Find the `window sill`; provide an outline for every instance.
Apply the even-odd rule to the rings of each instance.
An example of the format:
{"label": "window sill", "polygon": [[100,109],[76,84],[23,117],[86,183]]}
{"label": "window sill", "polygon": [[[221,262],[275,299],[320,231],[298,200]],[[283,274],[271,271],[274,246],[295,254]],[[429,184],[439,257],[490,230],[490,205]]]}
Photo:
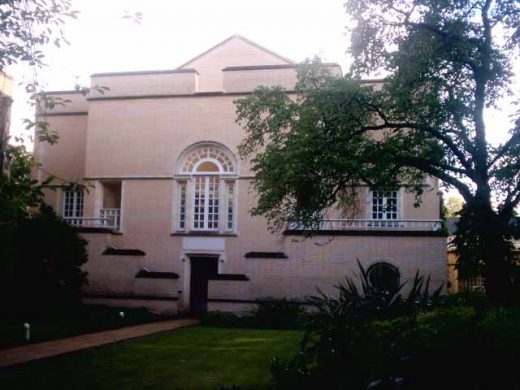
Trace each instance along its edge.
{"label": "window sill", "polygon": [[185,236],[198,237],[196,236],[205,237],[237,237],[237,233],[227,233],[213,232],[207,231],[209,232],[201,231],[190,231],[188,232],[179,232],[171,233],[171,236]]}

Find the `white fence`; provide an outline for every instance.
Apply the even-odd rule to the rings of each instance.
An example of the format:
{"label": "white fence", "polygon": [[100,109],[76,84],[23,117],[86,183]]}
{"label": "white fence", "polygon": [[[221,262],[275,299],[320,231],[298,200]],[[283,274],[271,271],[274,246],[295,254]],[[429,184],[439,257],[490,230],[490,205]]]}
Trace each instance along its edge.
{"label": "white fence", "polygon": [[70,217],[63,218],[70,224],[77,227],[99,227],[116,230],[120,230],[121,210],[119,209],[100,209],[100,218]]}
{"label": "white fence", "polygon": [[[435,231],[439,230],[442,226],[442,220],[386,220],[364,219],[327,219],[318,223],[318,230],[402,230]],[[304,224],[297,222],[293,222],[288,225],[289,230],[298,230],[311,229],[316,228],[313,226],[305,226]]]}

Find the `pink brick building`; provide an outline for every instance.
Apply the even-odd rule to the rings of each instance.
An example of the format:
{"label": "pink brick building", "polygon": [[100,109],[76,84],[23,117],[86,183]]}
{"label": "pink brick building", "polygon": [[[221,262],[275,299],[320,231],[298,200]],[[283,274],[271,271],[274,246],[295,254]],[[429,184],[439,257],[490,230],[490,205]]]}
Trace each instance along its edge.
{"label": "pink brick building", "polygon": [[[89,274],[89,284],[85,289],[85,299],[90,302],[128,306],[144,306],[170,313],[188,310],[244,310],[263,297],[300,297],[314,293],[317,286],[328,292],[347,274],[357,273],[356,259],[377,271],[398,272],[401,281],[412,278],[417,269],[431,275],[434,286],[446,281],[446,237],[440,232],[438,183],[429,179],[421,207],[414,207],[414,196],[401,189],[383,192],[364,187],[360,189],[360,210],[353,218],[325,221],[322,230],[311,239],[302,238],[298,231],[285,231],[284,239],[267,231],[265,219],[250,216],[249,211],[255,204],[255,194],[251,192],[252,173],[248,162],[238,159],[237,148],[243,137],[243,130],[235,122],[234,100],[244,96],[260,85],[282,85],[291,94],[296,80],[296,63],[240,36],[233,36],[174,70],[93,74],[92,85],[110,88],[103,94],[92,90],[86,97],[75,91],[48,92],[71,101],[66,106],[57,106],[43,115],[60,137],[56,145],[35,143],[35,156],[42,164],[40,180],[49,172],[63,179],[80,182],[90,186],[89,192],[58,191],[47,193],[47,201],[89,240],[89,261],[85,267]],[[331,72],[341,76],[340,66],[330,65]]]}

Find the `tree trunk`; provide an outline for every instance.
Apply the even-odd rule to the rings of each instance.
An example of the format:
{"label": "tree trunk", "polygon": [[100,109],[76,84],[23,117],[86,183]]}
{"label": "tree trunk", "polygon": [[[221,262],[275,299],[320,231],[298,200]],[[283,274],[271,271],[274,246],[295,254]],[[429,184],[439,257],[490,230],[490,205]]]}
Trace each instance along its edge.
{"label": "tree trunk", "polygon": [[492,303],[505,304],[511,301],[513,292],[513,278],[515,265],[513,260],[512,241],[512,230],[510,226],[511,215],[499,215],[493,209],[490,202],[485,200],[476,198],[472,204],[467,204],[462,212],[455,241],[459,255],[459,262],[458,266],[463,276],[473,276],[480,274],[486,278],[484,283],[487,296]]}
{"label": "tree trunk", "polygon": [[491,224],[484,228],[485,232],[483,235],[482,261],[484,264],[483,275],[485,278],[485,285],[486,293],[490,301],[499,304],[506,304],[510,302],[512,298],[513,273],[512,252],[510,247],[510,243],[500,231]]}

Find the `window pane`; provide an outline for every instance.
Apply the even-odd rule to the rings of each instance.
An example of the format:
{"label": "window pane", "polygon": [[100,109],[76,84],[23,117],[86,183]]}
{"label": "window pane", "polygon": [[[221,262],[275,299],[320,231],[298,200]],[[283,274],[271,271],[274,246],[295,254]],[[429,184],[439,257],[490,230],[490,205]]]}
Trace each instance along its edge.
{"label": "window pane", "polygon": [[227,186],[227,225],[226,227],[228,231],[232,231],[233,229],[234,209],[233,211],[234,195],[234,183],[228,181]]}
{"label": "window pane", "polygon": [[179,217],[178,223],[178,227],[181,231],[185,229],[186,219],[186,183],[182,183],[179,187],[180,192],[179,199],[179,209],[178,213]]}
{"label": "window pane", "polygon": [[212,230],[217,230],[219,226],[219,176],[197,176],[195,179],[194,206],[193,223],[193,228],[201,230],[205,229]]}
{"label": "window pane", "polygon": [[194,207],[193,224],[194,229],[204,229],[204,219],[205,197],[205,177],[201,176],[195,177]]}
{"label": "window pane", "polygon": [[372,219],[390,220],[394,220],[398,219],[398,203],[397,201],[398,191],[372,191]]}
{"label": "window pane", "polygon": [[66,218],[83,218],[83,191],[64,191],[64,201],[63,216]]}
{"label": "window pane", "polygon": [[210,161],[204,161],[206,162],[202,162],[197,168],[197,172],[219,172],[219,167],[214,163]]}
{"label": "window pane", "polygon": [[219,209],[219,177],[215,176],[210,176],[205,178],[208,182],[208,193],[207,191],[208,208],[207,212],[208,218],[207,229],[218,229]]}

